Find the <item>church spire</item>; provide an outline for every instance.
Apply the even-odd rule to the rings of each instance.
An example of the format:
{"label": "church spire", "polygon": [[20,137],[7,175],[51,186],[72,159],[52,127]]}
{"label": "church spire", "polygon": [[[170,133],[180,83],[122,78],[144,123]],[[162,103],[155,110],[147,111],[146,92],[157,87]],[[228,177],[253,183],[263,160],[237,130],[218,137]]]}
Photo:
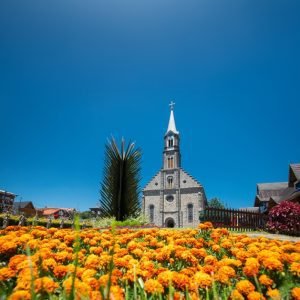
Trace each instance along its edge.
{"label": "church spire", "polygon": [[166,134],[170,132],[173,132],[175,134],[179,134],[179,133],[176,129],[174,114],[174,111],[173,113],[175,103],[172,100],[170,104],[169,103],[170,109],[170,115],[168,127]]}

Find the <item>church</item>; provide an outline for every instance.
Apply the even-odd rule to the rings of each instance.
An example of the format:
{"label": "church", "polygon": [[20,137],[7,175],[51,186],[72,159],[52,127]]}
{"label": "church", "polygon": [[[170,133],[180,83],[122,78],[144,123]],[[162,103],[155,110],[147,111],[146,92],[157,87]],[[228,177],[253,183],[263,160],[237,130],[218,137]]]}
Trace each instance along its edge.
{"label": "church", "polygon": [[143,190],[143,212],[148,218],[151,223],[161,227],[196,227],[199,223],[199,213],[205,208],[207,201],[203,186],[195,179],[184,170],[181,166],[180,137],[179,133],[176,128],[174,113],[174,102],[170,103],[170,115],[168,127],[164,137],[163,163],[162,168],[150,181]]}

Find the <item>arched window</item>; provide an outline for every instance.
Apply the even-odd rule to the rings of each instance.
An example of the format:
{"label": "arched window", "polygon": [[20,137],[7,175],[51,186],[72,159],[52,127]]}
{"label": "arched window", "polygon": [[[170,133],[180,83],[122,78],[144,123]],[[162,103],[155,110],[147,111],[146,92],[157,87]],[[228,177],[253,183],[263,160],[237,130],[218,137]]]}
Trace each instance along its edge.
{"label": "arched window", "polygon": [[168,147],[173,147],[173,138],[169,138],[168,141]]}
{"label": "arched window", "polygon": [[191,204],[188,204],[187,209],[188,209],[187,214],[188,212],[188,222],[191,223],[193,222],[193,204],[189,203]]}
{"label": "arched window", "polygon": [[154,223],[154,205],[151,204],[149,207],[149,213],[150,223]]}
{"label": "arched window", "polygon": [[172,188],[173,186],[173,177],[172,176],[168,176],[167,179],[167,188]]}

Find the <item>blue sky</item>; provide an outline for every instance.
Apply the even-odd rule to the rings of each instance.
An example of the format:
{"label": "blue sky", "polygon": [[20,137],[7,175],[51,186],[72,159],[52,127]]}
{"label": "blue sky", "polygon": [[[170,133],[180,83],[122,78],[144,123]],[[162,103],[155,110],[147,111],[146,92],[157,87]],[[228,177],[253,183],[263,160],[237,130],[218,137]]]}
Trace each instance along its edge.
{"label": "blue sky", "polygon": [[181,134],[182,166],[203,184],[208,198],[218,197],[230,207],[252,206],[257,182],[287,181],[288,163],[300,162],[299,116],[300,102],[300,1],[257,0],[229,1],[205,0],[188,1],[166,0],[121,0],[80,0],[25,1],[5,0],[0,2],[0,146],[0,188],[16,193],[25,201],[31,200],[37,207],[50,206],[74,207],[83,211],[97,204],[103,167],[104,145],[110,136],[134,141],[143,150],[142,178],[141,187],[145,185],[162,165],[163,136],[168,124],[170,99],[174,99],[176,125]]}

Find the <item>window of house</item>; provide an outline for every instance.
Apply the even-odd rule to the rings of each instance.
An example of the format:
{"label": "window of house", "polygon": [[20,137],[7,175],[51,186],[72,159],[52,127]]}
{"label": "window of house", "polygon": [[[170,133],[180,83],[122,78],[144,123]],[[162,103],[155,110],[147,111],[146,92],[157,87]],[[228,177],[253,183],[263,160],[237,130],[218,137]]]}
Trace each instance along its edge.
{"label": "window of house", "polygon": [[149,207],[149,213],[150,223],[154,223],[154,205],[151,204]]}
{"label": "window of house", "polygon": [[193,222],[193,204],[189,203],[191,204],[188,204],[187,209],[188,207],[188,221],[189,223]]}
{"label": "window of house", "polygon": [[172,176],[168,176],[167,179],[167,186],[168,188],[172,188],[173,186],[173,177]]}

